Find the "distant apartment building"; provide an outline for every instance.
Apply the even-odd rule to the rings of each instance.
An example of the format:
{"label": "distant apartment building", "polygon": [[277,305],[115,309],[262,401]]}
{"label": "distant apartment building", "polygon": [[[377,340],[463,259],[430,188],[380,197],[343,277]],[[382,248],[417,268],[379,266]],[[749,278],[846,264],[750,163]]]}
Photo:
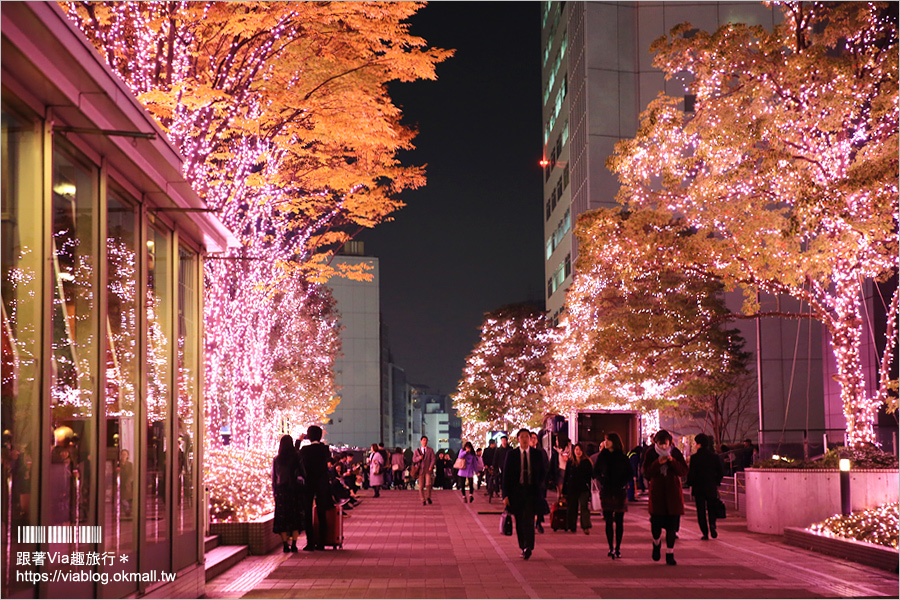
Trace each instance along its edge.
{"label": "distant apartment building", "polygon": [[[544,172],[544,222],[546,301],[548,317],[557,323],[564,312],[565,292],[572,280],[578,249],[572,232],[579,214],[600,207],[615,207],[619,181],[604,165],[619,140],[635,136],[640,114],[661,90],[674,97],[684,97],[688,111],[692,102],[682,81],[664,79],[663,73],[653,67],[649,45],[679,23],[690,22],[694,28],[711,32],[729,21],[773,28],[782,18],[778,7],[755,2],[543,2],[541,11]],[[804,435],[814,436],[821,448],[823,431],[834,441],[841,441],[845,423],[836,382],[834,360],[823,327],[809,320],[768,319],[739,325],[748,351],[755,352],[761,389],[758,400],[761,426],[765,439],[798,442]],[[762,309],[800,312],[804,309],[793,299],[762,297]],[[879,323],[878,289],[869,284],[866,289],[869,323]],[[868,382],[877,381],[877,346],[873,340],[865,349]],[[884,331],[866,331],[869,340],[884,338]],[[725,298],[731,307],[739,306],[739,293]],[[886,436],[897,427],[882,416]]]}

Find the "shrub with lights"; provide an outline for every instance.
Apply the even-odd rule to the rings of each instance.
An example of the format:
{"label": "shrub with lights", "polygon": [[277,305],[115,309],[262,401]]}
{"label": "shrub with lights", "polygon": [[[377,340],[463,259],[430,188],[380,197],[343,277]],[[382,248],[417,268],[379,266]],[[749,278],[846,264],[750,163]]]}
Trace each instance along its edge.
{"label": "shrub with lights", "polygon": [[860,511],[855,511],[848,515],[836,515],[827,519],[823,522],[811,525],[808,530],[819,535],[843,538],[865,542],[898,549],[898,531],[900,531],[900,503],[891,503]]}

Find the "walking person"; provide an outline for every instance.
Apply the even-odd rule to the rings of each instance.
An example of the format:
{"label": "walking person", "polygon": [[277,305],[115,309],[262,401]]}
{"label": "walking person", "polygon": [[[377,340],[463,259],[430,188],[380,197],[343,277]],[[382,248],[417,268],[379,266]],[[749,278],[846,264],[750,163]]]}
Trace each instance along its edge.
{"label": "walking person", "polygon": [[380,497],[380,488],[384,483],[385,460],[382,454],[379,450],[378,444],[374,443],[371,446],[371,453],[369,459],[369,485],[374,491],[374,498]]}
{"label": "walking person", "polygon": [[567,501],[566,524],[566,529],[576,533],[579,512],[581,516],[581,527],[585,534],[589,534],[591,527],[590,511],[588,505],[590,498],[590,491],[593,472],[593,464],[585,452],[582,444],[578,443],[573,447],[564,472],[563,485],[563,491]]}
{"label": "walking person", "polygon": [[507,452],[503,470],[501,490],[504,504],[514,517],[517,536],[522,558],[528,561],[534,549],[535,537],[534,521],[540,500],[540,482],[545,481],[544,462],[537,449],[530,448],[530,430],[522,428],[517,435],[519,447]]}
{"label": "walking person", "polygon": [[[328,446],[322,442],[323,431],[320,426],[313,425],[308,428],[306,437],[311,443],[299,449],[299,460],[306,479],[305,492],[301,494],[301,501],[304,511],[304,527],[307,537],[307,541],[303,551],[325,550],[324,542],[327,538],[327,511],[334,506],[329,477],[329,468],[328,463],[331,459],[331,452]],[[318,515],[319,530],[315,531],[313,527],[313,502]]]}
{"label": "walking person", "polygon": [[303,510],[300,498],[300,490],[302,478],[302,468],[291,435],[284,435],[280,441],[278,453],[273,460],[272,477],[272,487],[275,505],[273,532],[280,535],[282,539],[284,553],[297,552],[297,543],[303,520]]}
{"label": "walking person", "polygon": [[[468,481],[469,495],[468,503],[474,502],[474,488],[473,486],[477,463],[475,451],[471,442],[467,441],[460,452],[454,465],[457,471],[459,485],[464,501],[466,500],[466,484]],[[462,468],[457,467],[462,464]]]}
{"label": "walking person", "polygon": [[405,488],[404,476],[403,476],[406,466],[402,448],[396,447],[394,451],[391,455],[391,471],[393,480],[391,485],[395,489],[401,489]]}
{"label": "walking person", "polygon": [[502,471],[505,465],[507,455],[510,449],[508,436],[504,435],[500,439],[500,444],[494,453],[493,466],[495,481],[495,486],[498,496],[502,497],[501,493],[502,479]]}
{"label": "walking person", "polygon": [[660,560],[662,531],[666,530],[666,564],[676,565],[674,550],[678,530],[680,526],[680,518],[684,513],[684,507],[681,478],[687,475],[688,470],[683,454],[672,444],[672,435],[662,428],[654,437],[654,444],[645,451],[644,473],[649,482],[648,511],[650,515],[651,533],[653,539],[652,558],[655,562]]}
{"label": "walking person", "polygon": [[606,535],[609,549],[608,556],[614,559],[621,558],[620,548],[623,536],[624,514],[627,510],[627,487],[633,476],[632,464],[624,452],[624,447],[620,437],[616,432],[606,434],[602,449],[598,455],[594,473],[600,487],[601,508],[605,522]]}
{"label": "walking person", "polygon": [[420,440],[420,447],[414,452],[412,462],[412,467],[416,472],[422,505],[432,504],[431,496],[434,479],[434,469],[437,462],[434,450],[428,446],[428,436],[422,436]]}
{"label": "walking person", "polygon": [[716,505],[719,497],[718,492],[718,487],[724,475],[724,467],[720,458],[712,449],[712,438],[700,432],[695,438],[696,451],[691,457],[688,471],[687,484],[691,487],[696,506],[698,523],[702,535],[702,539],[717,538],[716,519]]}

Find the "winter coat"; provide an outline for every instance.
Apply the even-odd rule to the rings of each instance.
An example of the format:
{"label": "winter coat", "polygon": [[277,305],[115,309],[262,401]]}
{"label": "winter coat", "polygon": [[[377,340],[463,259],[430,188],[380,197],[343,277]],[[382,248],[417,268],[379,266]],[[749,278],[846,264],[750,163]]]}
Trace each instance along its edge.
{"label": "winter coat", "polygon": [[651,515],[662,516],[680,515],[684,514],[684,505],[681,478],[687,475],[688,469],[682,453],[672,445],[671,455],[674,460],[667,463],[667,474],[663,475],[657,452],[654,445],[648,448],[645,454],[643,469],[644,475],[649,481],[649,494],[648,511]]}
{"label": "winter coat", "polygon": [[565,495],[570,496],[590,492],[591,482],[593,469],[593,465],[588,457],[584,456],[577,466],[573,457],[568,460],[564,475],[563,491]]}
{"label": "winter coat", "polygon": [[633,478],[633,471],[630,460],[622,451],[614,451],[604,448],[598,455],[594,470],[594,476],[598,481],[601,491],[601,495],[615,495],[621,492]]}
{"label": "winter coat", "polygon": [[476,470],[476,455],[465,450],[461,450],[457,458],[464,458],[466,462],[464,469],[459,469],[457,472],[460,477],[469,478],[474,477]]}
{"label": "winter coat", "polygon": [[385,461],[380,452],[373,452],[369,459],[369,482],[371,486],[380,486],[384,484],[385,465]]}
{"label": "winter coat", "polygon": [[724,475],[724,467],[719,456],[710,449],[701,446],[696,453],[691,455],[687,479],[687,483],[692,489],[692,496],[697,497],[703,497],[711,499],[718,497],[718,487]]}

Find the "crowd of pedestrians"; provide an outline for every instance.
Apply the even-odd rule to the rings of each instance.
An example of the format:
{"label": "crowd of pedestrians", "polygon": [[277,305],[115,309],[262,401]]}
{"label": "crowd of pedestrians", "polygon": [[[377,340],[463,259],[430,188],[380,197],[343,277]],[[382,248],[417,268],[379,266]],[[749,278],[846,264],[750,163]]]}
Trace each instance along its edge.
{"label": "crowd of pedestrians", "polygon": [[[600,447],[572,442],[563,434],[554,437],[554,443],[542,445],[538,434],[527,429],[518,430],[513,447],[507,435],[490,441],[484,450],[467,441],[455,456],[448,450],[434,450],[423,435],[416,449],[387,451],[382,444],[372,444],[366,457],[350,451],[334,453],[322,439],[323,429],[313,425],[296,441],[284,435],[273,463],[272,486],[275,503],[274,532],[281,535],[285,552],[296,552],[300,532],[306,531],[305,551],[323,550],[328,510],[340,504],[347,512],[360,503],[359,488],[371,488],[376,499],[383,489],[417,489],[423,507],[433,504],[432,489],[459,489],[464,503],[473,503],[476,490],[484,487],[489,502],[498,497],[513,519],[522,559],[529,559],[534,550],[536,533],[544,533],[544,520],[549,514],[553,530],[589,534],[592,528],[591,509],[602,511],[609,559],[620,559],[624,528],[624,515],[639,494],[646,493],[651,532],[651,559],[661,561],[664,537],[666,564],[677,565],[674,552],[684,510],[683,484],[688,484],[696,505],[698,525],[704,541],[717,536],[718,487],[726,470],[721,457],[714,451],[712,438],[702,433],[695,436],[695,451],[688,462],[665,429],[657,432],[649,444],[642,444],[626,452],[621,436],[609,431]],[[556,494],[552,508],[548,502],[548,490]],[[314,530],[314,510],[318,527]]]}

